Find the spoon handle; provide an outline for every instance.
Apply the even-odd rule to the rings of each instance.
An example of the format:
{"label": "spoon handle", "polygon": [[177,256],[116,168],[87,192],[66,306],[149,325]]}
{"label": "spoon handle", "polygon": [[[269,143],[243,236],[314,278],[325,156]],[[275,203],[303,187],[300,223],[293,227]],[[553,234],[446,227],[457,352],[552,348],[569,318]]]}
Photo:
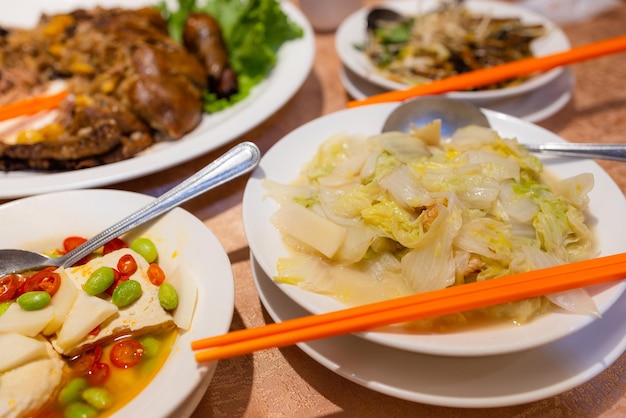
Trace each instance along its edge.
{"label": "spoon handle", "polygon": [[158,216],[167,212],[183,203],[254,169],[260,161],[260,152],[257,146],[250,142],[243,142],[234,147],[190,177],[140,209],[95,236],[62,257],[56,259],[55,265],[66,267],[74,264],[87,255],[99,248],[107,242]]}
{"label": "spoon handle", "polygon": [[524,146],[529,152],[546,153],[570,157],[593,158],[626,162],[626,144],[608,144],[586,143],[545,143],[543,144],[524,144]]}

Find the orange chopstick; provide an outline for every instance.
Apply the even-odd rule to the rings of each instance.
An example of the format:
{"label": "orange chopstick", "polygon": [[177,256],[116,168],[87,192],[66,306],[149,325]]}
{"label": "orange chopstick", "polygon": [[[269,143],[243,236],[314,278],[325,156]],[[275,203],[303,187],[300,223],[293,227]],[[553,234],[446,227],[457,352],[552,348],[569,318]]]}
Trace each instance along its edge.
{"label": "orange chopstick", "polygon": [[533,57],[461,74],[400,90],[392,91],[376,95],[360,100],[348,102],[347,107],[354,107],[371,104],[401,101],[417,96],[440,94],[453,91],[461,91],[527,75],[538,72],[545,71],[561,66],[602,56],[626,51],[626,35],[616,37],[572,48],[563,52],[537,57]]}
{"label": "orange chopstick", "polygon": [[325,314],[307,316],[265,326],[238,331],[192,342],[191,349],[198,351],[195,355],[197,362],[211,361],[250,353],[254,351],[275,347],[281,347],[307,341],[361,331],[412,320],[468,310],[602,283],[626,278],[626,253],[609,256],[478,282],[345,309]]}
{"label": "orange chopstick", "polygon": [[20,116],[25,116],[34,114],[44,110],[48,110],[56,108],[69,93],[65,90],[56,93],[47,95],[28,98],[0,106],[0,121],[2,121]]}

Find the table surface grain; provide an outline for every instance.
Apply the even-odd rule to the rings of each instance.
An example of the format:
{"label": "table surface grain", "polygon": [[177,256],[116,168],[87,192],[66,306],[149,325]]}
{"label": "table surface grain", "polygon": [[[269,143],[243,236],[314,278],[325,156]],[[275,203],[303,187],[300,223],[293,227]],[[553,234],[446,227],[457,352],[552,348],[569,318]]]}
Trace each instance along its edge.
{"label": "table surface grain", "polygon": [[[481,409],[464,409],[433,406],[401,400],[367,389],[340,376],[320,365],[296,346],[280,349],[272,349],[219,362],[212,382],[192,418],[227,417],[376,417],[389,416],[494,418],[507,417],[595,417],[614,418],[626,416],[626,353],[606,370],[587,383],[551,398],[531,403],[503,408]],[[320,116],[345,108],[349,97],[342,85],[339,76],[340,61],[334,50],[334,33],[316,33],[316,55],[313,69],[301,88],[286,105],[263,123],[226,146],[183,164],[153,175],[108,186],[108,188],[131,190],[156,196],[179,182],[215,158],[236,142],[251,140],[264,152],[285,135],[299,126]],[[571,65],[576,82],[572,98],[560,112],[538,124],[572,142],[626,143],[626,53]],[[241,204],[246,178],[242,178],[195,199],[183,206],[206,224],[223,244],[232,264],[236,289],[235,310],[231,330],[258,326],[273,322],[260,302],[252,277],[249,250],[243,230]],[[622,2],[616,9],[581,23],[565,25],[563,29],[574,46],[626,34],[626,2]],[[598,161],[624,192],[626,188],[626,163]]]}

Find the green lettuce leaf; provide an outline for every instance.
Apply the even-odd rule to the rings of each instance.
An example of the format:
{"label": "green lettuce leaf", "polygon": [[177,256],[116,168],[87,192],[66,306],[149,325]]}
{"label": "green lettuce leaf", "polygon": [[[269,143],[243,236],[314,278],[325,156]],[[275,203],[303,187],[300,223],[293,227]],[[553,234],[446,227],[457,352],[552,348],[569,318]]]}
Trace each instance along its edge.
{"label": "green lettuce leaf", "polygon": [[171,36],[180,42],[185,21],[191,11],[203,11],[212,15],[218,20],[228,51],[230,64],[237,73],[240,91],[229,98],[220,98],[208,91],[204,96],[204,110],[209,113],[224,109],[248,97],[252,89],[262,81],[276,64],[278,51],[285,42],[302,37],[304,31],[284,13],[278,0],[207,0],[204,4],[191,0],[178,0],[179,9],[170,13],[163,4],[160,9],[165,13]]}

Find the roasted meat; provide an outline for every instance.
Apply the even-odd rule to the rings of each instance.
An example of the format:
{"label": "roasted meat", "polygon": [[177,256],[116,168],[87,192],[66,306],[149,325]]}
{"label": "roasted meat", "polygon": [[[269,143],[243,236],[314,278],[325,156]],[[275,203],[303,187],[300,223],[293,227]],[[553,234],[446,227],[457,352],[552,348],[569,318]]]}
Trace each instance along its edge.
{"label": "roasted meat", "polygon": [[41,170],[61,170],[85,168],[129,158],[156,142],[179,139],[198,125],[202,117],[202,96],[208,88],[223,98],[237,91],[236,76],[229,64],[219,26],[213,17],[199,13],[194,15],[185,31],[184,45],[169,37],[166,23],[157,9],[94,8],[90,10],[76,10],[68,14],[44,15],[36,27],[28,30],[3,28],[0,32],[0,105],[45,92],[52,82],[61,80],[70,93],[57,111],[55,135],[22,135],[30,138],[37,137],[37,141],[0,138],[0,170],[34,169]]}
{"label": "roasted meat", "polygon": [[191,13],[186,22],[183,35],[183,39],[185,47],[199,57],[208,74],[209,86],[219,97],[227,97],[236,92],[238,88],[236,75],[234,71],[230,66],[228,62],[228,57],[226,49],[218,22],[210,15],[203,13]]}

